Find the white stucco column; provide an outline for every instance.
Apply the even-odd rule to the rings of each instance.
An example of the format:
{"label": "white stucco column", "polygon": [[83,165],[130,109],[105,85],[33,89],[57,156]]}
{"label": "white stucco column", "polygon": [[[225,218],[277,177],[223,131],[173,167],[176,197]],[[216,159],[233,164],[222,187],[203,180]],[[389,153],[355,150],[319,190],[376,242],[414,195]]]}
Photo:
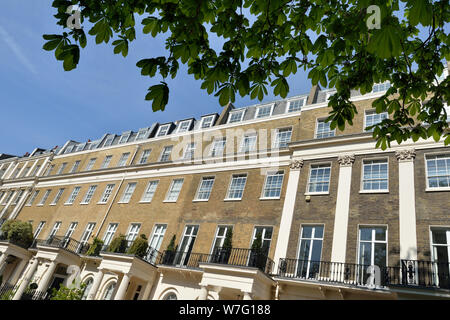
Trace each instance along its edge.
{"label": "white stucco column", "polygon": [[200,294],[198,300],[207,300],[208,292],[208,290],[206,286],[201,286]]}
{"label": "white stucco column", "polygon": [[153,279],[152,281],[148,281],[145,286],[145,288],[142,295],[141,294],[139,300],[148,300],[149,298],[150,293],[152,288],[153,288]]}
{"label": "white stucco column", "polygon": [[293,218],[296,201],[296,197],[299,183],[300,172],[303,165],[303,159],[291,160],[289,175],[283,208],[277,240],[274,257],[274,268],[273,272],[277,273],[278,269],[279,260],[282,258],[286,258],[288,246],[289,239]]}
{"label": "white stucco column", "polygon": [[22,280],[21,284],[20,285],[13,298],[13,300],[19,300],[26,289],[31,279],[36,271],[39,264],[39,263],[38,259],[35,259],[31,261],[30,262],[31,265],[28,271]]}
{"label": "white stucco column", "polygon": [[98,269],[98,271],[94,278],[92,286],[89,292],[86,300],[94,300],[97,292],[99,288],[103,278],[104,274],[104,270],[102,269]]}
{"label": "white stucco column", "polygon": [[250,293],[248,292],[243,292],[243,300],[253,300],[253,299]]}
{"label": "white stucco column", "polygon": [[413,260],[417,260],[417,241],[416,224],[415,201],[414,170],[414,161],[416,154],[414,148],[396,151],[396,156],[398,161],[399,173],[399,226],[400,248],[400,259]]}
{"label": "white stucco column", "polygon": [[37,161],[36,159],[30,169],[26,175],[26,177],[30,176],[36,166],[40,159],[37,159]]}
{"label": "white stucco column", "polygon": [[340,165],[336,204],[333,237],[331,257],[331,262],[345,263],[347,239],[348,227],[349,210],[351,186],[352,170],[352,166],[355,159],[354,155],[343,155],[338,157],[338,161]]}
{"label": "white stucco column", "polygon": [[[17,190],[15,190],[13,195],[9,201],[7,203],[3,209],[0,213],[0,218],[3,218],[3,216],[6,212],[10,206],[13,201],[14,201],[15,197],[17,197],[19,191]],[[8,192],[11,192],[11,190],[8,190]]]}
{"label": "white stucco column", "polygon": [[55,261],[51,261],[48,267],[40,281],[38,286],[37,291],[43,292],[47,290],[56,268],[58,263]]}
{"label": "white stucco column", "polygon": [[127,273],[129,274],[124,274],[121,281],[116,294],[114,298],[114,300],[123,300],[125,297],[126,292],[131,278],[131,274]]}

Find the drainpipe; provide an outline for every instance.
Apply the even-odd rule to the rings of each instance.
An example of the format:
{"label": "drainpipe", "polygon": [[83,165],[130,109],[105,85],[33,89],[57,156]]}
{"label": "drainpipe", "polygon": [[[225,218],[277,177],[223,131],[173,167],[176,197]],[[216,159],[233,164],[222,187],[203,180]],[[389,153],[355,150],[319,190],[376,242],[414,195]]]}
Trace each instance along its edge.
{"label": "drainpipe", "polygon": [[275,293],[275,300],[279,300],[280,286],[277,280],[276,284]]}
{"label": "drainpipe", "polygon": [[115,200],[121,187],[123,183],[125,178],[125,174],[123,174],[122,178],[116,191],[113,198],[110,203],[104,217],[103,218],[101,223],[95,235],[95,237],[99,237],[98,236],[102,227],[103,226],[106,219]]}

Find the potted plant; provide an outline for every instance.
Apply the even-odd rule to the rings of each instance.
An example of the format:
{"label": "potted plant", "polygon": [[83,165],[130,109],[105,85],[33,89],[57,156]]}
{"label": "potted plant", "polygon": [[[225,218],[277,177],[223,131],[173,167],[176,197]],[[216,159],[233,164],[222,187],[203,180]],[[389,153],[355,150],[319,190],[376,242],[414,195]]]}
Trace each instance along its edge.
{"label": "potted plant", "polygon": [[172,264],[176,254],[177,246],[175,246],[176,235],[173,235],[169,244],[166,250],[165,250],[163,259],[162,264],[170,265]]}
{"label": "potted plant", "polygon": [[103,241],[98,238],[94,238],[93,241],[92,245],[89,248],[86,253],[87,256],[99,256],[101,250],[104,243]]}
{"label": "potted plant", "polygon": [[141,234],[140,237],[136,238],[131,246],[128,251],[129,254],[133,254],[141,258],[144,258],[147,252],[148,244],[148,240],[144,234]]}
{"label": "potted plant", "polygon": [[229,259],[231,255],[232,245],[232,238],[233,234],[231,229],[230,227],[227,231],[222,247],[216,248],[213,253],[213,261],[211,262],[223,264],[228,264]]}
{"label": "potted plant", "polygon": [[258,262],[260,255],[261,257],[262,241],[262,234],[259,230],[259,232],[257,232],[256,237],[252,244],[250,252],[249,265],[251,267],[258,267],[259,263]]}
{"label": "potted plant", "polygon": [[4,237],[12,243],[22,247],[27,248],[32,244],[33,240],[32,225],[28,222],[23,222],[19,220],[8,220],[2,225],[1,230],[3,233]]}
{"label": "potted plant", "polygon": [[127,248],[127,243],[125,235],[121,234],[119,236],[114,239],[113,240],[110,245],[107,251],[109,252],[116,253],[125,253]]}

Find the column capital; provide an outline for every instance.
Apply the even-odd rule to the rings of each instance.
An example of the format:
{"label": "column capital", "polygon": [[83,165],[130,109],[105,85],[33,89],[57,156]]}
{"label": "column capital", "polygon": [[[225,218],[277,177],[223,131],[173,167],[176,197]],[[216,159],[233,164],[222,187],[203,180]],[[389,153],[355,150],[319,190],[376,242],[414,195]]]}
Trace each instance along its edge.
{"label": "column capital", "polygon": [[416,156],[416,152],[414,148],[409,148],[411,149],[404,149],[396,151],[395,154],[396,157],[399,162],[402,161],[412,161],[414,160]]}
{"label": "column capital", "polygon": [[338,156],[338,161],[341,167],[345,167],[352,166],[355,160],[355,155],[353,154],[349,154],[345,155],[342,155]]}
{"label": "column capital", "polygon": [[300,170],[303,166],[304,162],[303,159],[291,159],[290,164],[291,171],[292,170]]}

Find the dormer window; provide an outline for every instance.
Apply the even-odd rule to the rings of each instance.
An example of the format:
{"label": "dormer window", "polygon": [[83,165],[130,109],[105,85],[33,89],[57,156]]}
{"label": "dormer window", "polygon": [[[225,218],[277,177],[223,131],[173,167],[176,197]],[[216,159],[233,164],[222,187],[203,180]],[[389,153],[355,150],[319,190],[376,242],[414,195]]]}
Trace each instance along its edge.
{"label": "dormer window", "polygon": [[123,134],[122,135],[118,143],[120,144],[128,142],[129,138],[130,138],[131,132],[130,131]]}
{"label": "dormer window", "polygon": [[103,146],[104,147],[106,147],[112,145],[112,143],[114,139],[114,135],[110,136],[108,136]]}
{"label": "dormer window", "polygon": [[71,153],[75,145],[71,145],[67,147],[64,153]]}
{"label": "dormer window", "polygon": [[372,93],[380,92],[385,91],[389,89],[391,85],[390,82],[384,82],[386,83],[382,83],[373,85]]}
{"label": "dormer window", "polygon": [[215,118],[215,115],[210,115],[212,116],[207,116],[202,118],[201,122],[201,126],[200,126],[202,129],[211,127]]}
{"label": "dormer window", "polygon": [[229,116],[229,120],[228,123],[233,123],[242,121],[244,114],[245,110],[240,110],[236,111],[230,112]]}
{"label": "dormer window", "polygon": [[303,99],[299,99],[293,100],[288,102],[288,112],[291,112],[300,111],[303,106],[304,106],[306,102],[306,98],[301,98]]}
{"label": "dormer window", "polygon": [[170,127],[170,124],[166,124],[161,126],[160,126],[156,135],[158,137],[167,135]]}
{"label": "dormer window", "polygon": [[185,120],[180,122],[178,128],[177,133],[181,133],[186,132],[188,131],[192,122],[192,120]]}
{"label": "dormer window", "polygon": [[147,133],[148,129],[140,129],[137,135],[136,140],[140,140],[144,139]]}
{"label": "dormer window", "polygon": [[269,106],[265,106],[257,107],[256,115],[255,118],[261,118],[271,116],[272,114],[273,109],[274,105],[267,105]]}

